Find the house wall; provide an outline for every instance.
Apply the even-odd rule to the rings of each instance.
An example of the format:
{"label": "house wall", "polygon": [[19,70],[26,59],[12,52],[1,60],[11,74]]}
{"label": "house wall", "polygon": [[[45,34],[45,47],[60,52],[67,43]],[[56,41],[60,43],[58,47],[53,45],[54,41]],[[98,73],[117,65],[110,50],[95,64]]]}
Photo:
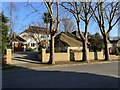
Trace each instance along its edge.
{"label": "house wall", "polygon": [[[70,48],[68,48],[66,53],[54,53],[54,59],[55,61],[71,61],[71,58],[74,59],[75,61],[79,61],[82,60],[82,52],[75,52],[71,55]],[[46,53],[46,49],[42,49],[42,53],[41,56],[39,56],[42,61],[42,62],[46,63],[47,62],[49,61],[49,56],[51,55],[49,53]],[[88,51],[88,58],[89,60],[95,60],[95,55],[94,52],[90,52]],[[100,52],[97,52],[97,55],[98,55],[98,59],[104,59],[103,51]],[[71,57],[72,56],[72,57]]]}
{"label": "house wall", "polygon": [[24,48],[22,43],[16,42],[13,43],[14,49],[14,51],[23,51]]}
{"label": "house wall", "polygon": [[[38,46],[37,42],[39,42],[40,39],[40,41],[45,40],[50,40],[50,35],[49,35],[48,39],[46,35],[42,34],[41,34],[27,33],[26,32],[19,35],[27,41],[27,44],[28,48],[37,49],[38,47]],[[31,36],[33,36],[37,39],[39,40],[36,41],[33,37]],[[33,42],[35,45],[36,46],[32,46]],[[44,36],[44,37],[43,38],[43,36]]]}

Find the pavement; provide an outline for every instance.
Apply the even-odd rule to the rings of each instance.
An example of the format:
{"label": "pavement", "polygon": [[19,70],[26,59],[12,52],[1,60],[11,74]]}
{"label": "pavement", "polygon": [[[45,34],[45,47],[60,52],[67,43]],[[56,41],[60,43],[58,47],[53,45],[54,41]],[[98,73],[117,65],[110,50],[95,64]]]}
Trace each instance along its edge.
{"label": "pavement", "polygon": [[51,66],[44,68],[43,67],[34,69],[30,68],[22,67],[20,67],[24,69],[22,70],[3,71],[3,79],[2,77],[3,84],[2,82],[3,88],[118,88],[119,80],[120,80],[118,68],[118,63],[120,62],[111,62],[111,63],[93,64],[88,64],[82,65],[76,64],[78,65],[64,65],[60,66],[60,65],[55,66]]}

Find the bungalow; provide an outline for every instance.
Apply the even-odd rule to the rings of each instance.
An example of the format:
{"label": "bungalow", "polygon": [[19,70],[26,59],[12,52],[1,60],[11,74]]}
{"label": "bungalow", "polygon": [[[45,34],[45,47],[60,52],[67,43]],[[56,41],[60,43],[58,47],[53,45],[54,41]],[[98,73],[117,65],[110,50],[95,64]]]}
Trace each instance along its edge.
{"label": "bungalow", "polygon": [[68,33],[64,32],[62,32],[56,36],[55,39],[55,49],[56,47],[59,51],[63,51],[67,50],[68,47],[71,47],[71,49],[80,50],[82,50],[82,43],[80,39],[70,33],[66,32]]}
{"label": "bungalow", "polygon": [[[79,35],[78,31],[74,31],[71,33],[77,37],[77,38],[81,39],[80,35]],[[90,42],[87,42],[87,45],[90,45]],[[90,34],[88,31],[88,36]],[[83,34],[85,33],[83,32],[82,32]]]}

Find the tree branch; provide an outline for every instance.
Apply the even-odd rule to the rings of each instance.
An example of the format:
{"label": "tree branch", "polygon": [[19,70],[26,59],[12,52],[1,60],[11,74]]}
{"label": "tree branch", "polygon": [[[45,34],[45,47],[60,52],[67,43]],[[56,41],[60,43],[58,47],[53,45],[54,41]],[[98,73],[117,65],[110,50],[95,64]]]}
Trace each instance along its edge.
{"label": "tree branch", "polygon": [[34,12],[38,12],[38,14],[41,14],[37,9],[36,10],[32,4],[29,4],[31,7],[32,8],[36,11]]}
{"label": "tree branch", "polygon": [[70,9],[64,6],[62,2],[61,5],[61,6],[65,8],[67,10],[72,13],[77,13],[75,11],[70,8]]}

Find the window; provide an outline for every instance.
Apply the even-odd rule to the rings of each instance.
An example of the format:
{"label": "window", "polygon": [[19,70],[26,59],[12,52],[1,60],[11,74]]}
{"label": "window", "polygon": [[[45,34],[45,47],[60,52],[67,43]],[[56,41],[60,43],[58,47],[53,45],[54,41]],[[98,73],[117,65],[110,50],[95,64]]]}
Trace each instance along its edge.
{"label": "window", "polygon": [[35,43],[31,43],[31,47],[35,47]]}
{"label": "window", "polygon": [[46,36],[45,35],[41,35],[41,38],[46,38]]}

